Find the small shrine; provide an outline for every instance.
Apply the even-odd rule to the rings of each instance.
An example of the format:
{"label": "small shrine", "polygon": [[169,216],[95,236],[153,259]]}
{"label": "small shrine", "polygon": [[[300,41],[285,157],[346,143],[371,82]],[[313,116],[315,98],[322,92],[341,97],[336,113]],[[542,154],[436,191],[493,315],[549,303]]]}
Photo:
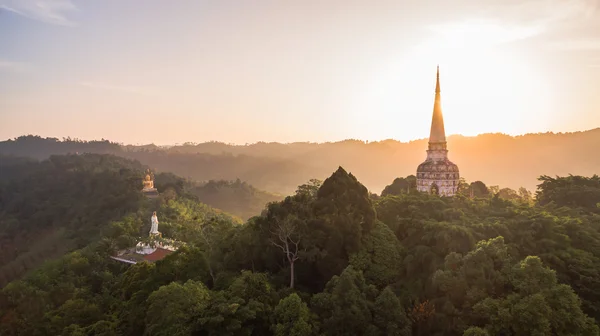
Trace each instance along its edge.
{"label": "small shrine", "polygon": [[111,256],[112,259],[129,264],[134,264],[145,261],[150,262],[154,262],[163,259],[168,255],[176,251],[181,243],[170,239],[166,239],[162,238],[162,234],[158,231],[158,220],[156,211],[154,211],[151,218],[151,227],[149,233],[148,238],[139,241],[135,247],[124,250],[118,252],[116,256]]}
{"label": "small shrine", "polygon": [[159,196],[159,194],[157,190],[154,186],[154,174],[148,169],[145,176],[143,183],[143,187],[142,192],[146,197],[151,198],[155,198]]}

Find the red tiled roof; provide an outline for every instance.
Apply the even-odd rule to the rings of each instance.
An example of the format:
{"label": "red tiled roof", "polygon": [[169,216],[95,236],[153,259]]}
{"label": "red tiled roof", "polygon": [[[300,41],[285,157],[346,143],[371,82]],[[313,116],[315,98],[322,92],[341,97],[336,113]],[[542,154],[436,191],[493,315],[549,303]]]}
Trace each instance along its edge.
{"label": "red tiled roof", "polygon": [[157,261],[162,259],[174,252],[169,250],[163,249],[159,247],[152,253],[145,255],[144,254],[144,259],[150,261]]}

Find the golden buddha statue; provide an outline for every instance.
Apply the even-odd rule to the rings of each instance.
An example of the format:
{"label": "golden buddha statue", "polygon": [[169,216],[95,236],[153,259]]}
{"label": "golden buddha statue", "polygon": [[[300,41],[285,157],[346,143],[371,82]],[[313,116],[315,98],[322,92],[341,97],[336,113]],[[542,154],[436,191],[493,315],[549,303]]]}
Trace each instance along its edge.
{"label": "golden buddha statue", "polygon": [[155,189],[154,188],[154,183],[153,179],[149,170],[148,169],[146,173],[145,179],[143,182],[144,188],[143,186],[143,190]]}
{"label": "golden buddha statue", "polygon": [[151,171],[148,169],[145,176],[143,183],[143,187],[142,191],[146,196],[150,197],[154,197],[158,196],[158,194],[157,190],[154,186],[154,177]]}

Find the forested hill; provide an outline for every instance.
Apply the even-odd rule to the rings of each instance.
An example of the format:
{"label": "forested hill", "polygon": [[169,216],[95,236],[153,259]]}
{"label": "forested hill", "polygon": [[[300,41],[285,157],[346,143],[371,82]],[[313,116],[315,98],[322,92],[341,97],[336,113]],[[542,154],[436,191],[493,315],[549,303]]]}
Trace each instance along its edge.
{"label": "forested hill", "polygon": [[[212,180],[205,182],[190,181],[168,172],[157,173],[155,183],[159,190],[166,191],[170,186],[194,195],[201,202],[241,218],[246,219],[258,214],[263,210],[266,203],[283,199],[281,195],[260,190],[245,182],[238,179],[234,181]],[[40,175],[47,174],[48,179],[55,172],[51,170],[44,170],[53,167],[48,162],[57,162],[63,160],[62,156],[55,156],[47,162],[40,163],[36,159],[13,156],[7,156],[0,154],[0,182],[14,180],[24,176],[29,176],[32,171],[40,171]],[[102,156],[80,155],[68,155],[73,161],[77,159],[83,162],[82,158],[100,157],[104,158],[96,168],[100,171],[107,169],[106,164],[114,164],[113,170],[125,167],[141,170],[142,166],[139,162],[117,156],[106,155]]]}
{"label": "forested hill", "polygon": [[[112,155],[85,154],[53,156],[40,162],[14,157],[0,156],[0,252],[0,286],[34,268],[46,260],[62,256],[66,252],[81,248],[100,239],[112,221],[116,221],[131,213],[136,213],[145,207],[146,202],[140,191],[144,168],[139,162]],[[156,184],[160,191],[164,191],[167,198],[175,190],[183,194],[183,180],[168,174],[158,174]],[[219,212],[203,205],[207,213]],[[121,240],[121,244],[131,243],[131,239]],[[141,232],[130,233],[137,238]],[[151,217],[147,214],[146,222]]]}
{"label": "forested hill", "polygon": [[[199,181],[240,179],[262,190],[284,194],[291,194],[298,185],[312,178],[323,179],[340,164],[358,175],[370,191],[378,193],[395,178],[414,174],[418,164],[424,160],[428,141],[422,140],[404,143],[392,140],[367,143],[362,141],[350,140],[333,143],[293,143],[289,144],[265,143],[237,146],[214,142],[198,144],[187,144],[165,148],[154,146],[122,146],[106,141],[87,142],[72,140],[43,139],[38,137],[28,136],[0,143],[0,153],[43,158],[51,154],[62,154],[70,152],[110,153],[135,159],[160,171],[168,171],[184,177]],[[497,185],[518,190],[521,186],[535,191],[538,176],[543,174],[551,176],[572,174],[588,176],[597,173],[600,166],[600,157],[590,152],[589,148],[600,148],[600,128],[584,132],[531,134],[516,137],[499,134],[485,134],[474,137],[450,136],[448,142],[451,160],[458,164],[463,177],[470,181],[482,180],[489,185]]]}
{"label": "forested hill", "polygon": [[150,209],[144,207],[108,224],[99,241],[45,265],[19,281],[12,282],[0,291],[0,335],[190,335],[434,335],[464,336],[519,335],[600,335],[600,177],[594,176],[541,177],[535,205],[530,197],[504,198],[477,182],[480,197],[465,197],[463,192],[449,199],[389,186],[384,197],[374,197],[356,177],[341,167],[321,183],[314,179],[280,202],[270,203],[263,213],[242,225],[225,215],[210,211],[174,182],[157,202],[161,231],[167,237],[188,242],[179,251],[156,263],[128,266],[107,258],[114,250],[134,242]]}

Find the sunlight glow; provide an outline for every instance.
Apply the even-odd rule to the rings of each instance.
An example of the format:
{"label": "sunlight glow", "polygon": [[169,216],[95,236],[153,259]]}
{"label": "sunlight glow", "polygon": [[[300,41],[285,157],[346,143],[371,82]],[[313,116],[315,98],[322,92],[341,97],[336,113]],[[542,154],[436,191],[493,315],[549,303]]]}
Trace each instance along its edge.
{"label": "sunlight glow", "polygon": [[431,38],[414,47],[411,53],[394,63],[385,65],[370,84],[373,88],[369,97],[387,103],[378,107],[389,117],[414,123],[415,134],[398,134],[397,139],[401,140],[427,137],[432,113],[436,64],[440,66],[442,102],[447,134],[473,135],[490,132],[500,132],[512,134],[524,133],[534,124],[541,128],[546,126],[540,114],[545,112],[552,103],[551,89],[540,71],[510,43],[536,34],[536,27],[507,27],[481,20],[429,27],[434,34]]}

